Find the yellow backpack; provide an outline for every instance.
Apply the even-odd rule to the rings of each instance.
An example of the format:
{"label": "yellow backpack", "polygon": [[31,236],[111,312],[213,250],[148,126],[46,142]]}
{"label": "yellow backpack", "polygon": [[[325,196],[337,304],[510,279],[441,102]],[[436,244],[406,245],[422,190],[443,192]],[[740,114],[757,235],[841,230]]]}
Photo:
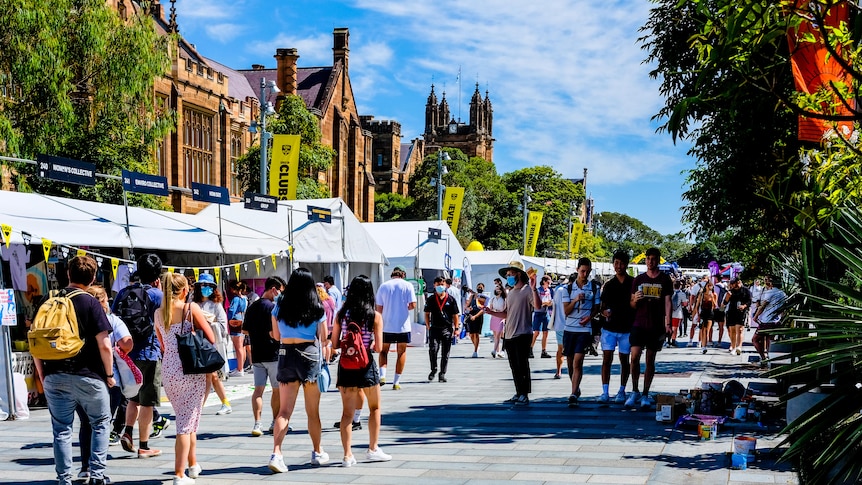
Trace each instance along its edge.
{"label": "yellow backpack", "polygon": [[49,297],[40,307],[28,333],[29,350],[33,357],[43,360],[61,360],[70,358],[79,354],[84,344],[80,334],[76,313],[71,298],[85,292],[77,289],[68,293],[63,290],[49,292]]}

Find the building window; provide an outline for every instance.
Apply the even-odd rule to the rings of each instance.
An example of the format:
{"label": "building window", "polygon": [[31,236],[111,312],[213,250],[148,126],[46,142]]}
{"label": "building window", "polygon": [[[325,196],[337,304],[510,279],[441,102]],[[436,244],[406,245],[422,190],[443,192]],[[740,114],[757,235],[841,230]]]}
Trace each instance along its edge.
{"label": "building window", "polygon": [[167,169],[168,159],[165,140],[160,140],[156,145],[156,160],[158,164],[158,175],[162,176],[167,177]]}
{"label": "building window", "polygon": [[231,131],[230,152],[230,191],[231,195],[241,195],[241,188],[239,178],[239,172],[238,159],[243,153],[243,145],[242,132],[236,131]]}
{"label": "building window", "polygon": [[376,166],[379,168],[383,167],[383,155],[382,153],[378,153],[377,155]]}
{"label": "building window", "polygon": [[213,139],[214,116],[190,109],[183,109],[183,138],[184,142],[183,151],[184,180],[186,187],[190,187],[192,181],[212,185],[215,178],[214,170]]}

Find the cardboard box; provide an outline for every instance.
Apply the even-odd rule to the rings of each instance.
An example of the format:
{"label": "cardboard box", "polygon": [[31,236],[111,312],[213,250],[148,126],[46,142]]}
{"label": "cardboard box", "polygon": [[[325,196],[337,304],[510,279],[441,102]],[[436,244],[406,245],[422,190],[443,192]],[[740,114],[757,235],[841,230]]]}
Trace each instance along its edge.
{"label": "cardboard box", "polygon": [[686,413],[685,401],[683,396],[675,395],[656,395],[656,421],[667,422],[674,422],[682,415]]}

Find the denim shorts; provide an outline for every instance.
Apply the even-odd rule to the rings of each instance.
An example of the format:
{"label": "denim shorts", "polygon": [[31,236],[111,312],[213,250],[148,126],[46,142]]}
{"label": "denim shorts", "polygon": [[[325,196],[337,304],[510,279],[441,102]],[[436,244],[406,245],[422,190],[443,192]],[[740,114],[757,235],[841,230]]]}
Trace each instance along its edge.
{"label": "denim shorts", "polygon": [[609,351],[613,352],[619,346],[619,353],[624,354],[630,354],[631,345],[630,342],[630,334],[626,333],[612,332],[602,328],[601,339],[601,347],[603,351]]}
{"label": "denim shorts", "polygon": [[532,319],[532,329],[534,332],[543,331],[548,331],[550,321],[548,312],[533,312]]}
{"label": "denim shorts", "polygon": [[289,382],[311,383],[316,382],[321,370],[320,349],[316,342],[305,342],[297,344],[280,344],[277,377],[278,383],[291,383]]}

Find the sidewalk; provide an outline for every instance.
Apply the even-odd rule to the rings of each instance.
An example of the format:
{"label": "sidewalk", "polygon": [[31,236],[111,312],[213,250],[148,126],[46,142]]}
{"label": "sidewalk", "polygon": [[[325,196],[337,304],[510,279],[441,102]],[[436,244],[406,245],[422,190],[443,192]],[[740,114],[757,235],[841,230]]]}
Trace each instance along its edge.
{"label": "sidewalk", "polygon": [[[479,359],[471,359],[472,347],[467,340],[453,347],[446,383],[426,382],[429,366],[426,348],[410,348],[400,392],[384,385],[382,402],[383,420],[380,445],[394,460],[384,463],[363,463],[367,443],[367,413],[363,413],[363,430],[353,433],[353,451],[360,463],[350,468],[340,468],[342,452],[338,430],[331,426],[341,416],[340,394],[329,392],[321,398],[324,449],[331,455],[331,463],[316,469],[309,465],[311,448],[301,396],[291,426],[296,430],[285,438],[284,459],[290,471],[273,475],[267,467],[273,441],[269,435],[251,438],[251,376],[228,380],[234,413],[215,417],[217,399],[209,399],[198,435],[198,458],[204,470],[197,484],[244,484],[256,482],[362,483],[426,485],[515,482],[521,484],[559,483],[690,484],[799,483],[789,465],[774,463],[778,455],[766,452],[781,440],[754,433],[762,459],[742,472],[728,469],[733,430],[720,431],[717,440],[700,442],[693,430],[673,430],[671,425],[655,422],[655,412],[623,410],[617,405],[599,407],[601,357],[586,357],[581,407],[568,410],[569,380],[553,380],[555,359],[532,358],[533,391],[529,408],[501,404],[514,393],[506,359],[491,359],[489,341],[483,337]],[[29,420],[0,422],[0,483],[56,484],[53,462],[51,426],[47,410],[34,410]],[[757,379],[758,369],[746,363],[752,350],[749,345],[742,356],[729,355],[726,349],[712,349],[705,355],[695,348],[666,349],[659,354],[653,392],[668,393],[699,387],[702,382],[736,379],[744,383]],[[108,474],[115,483],[154,485],[169,482],[173,469],[174,427],[168,428],[165,438],[151,440],[151,446],[163,449],[163,456],[139,460],[115,445],[109,449]],[[615,391],[619,384],[619,367],[613,367],[610,390]],[[169,404],[161,407],[163,413],[173,415]],[[265,410],[270,396],[264,395]]]}

